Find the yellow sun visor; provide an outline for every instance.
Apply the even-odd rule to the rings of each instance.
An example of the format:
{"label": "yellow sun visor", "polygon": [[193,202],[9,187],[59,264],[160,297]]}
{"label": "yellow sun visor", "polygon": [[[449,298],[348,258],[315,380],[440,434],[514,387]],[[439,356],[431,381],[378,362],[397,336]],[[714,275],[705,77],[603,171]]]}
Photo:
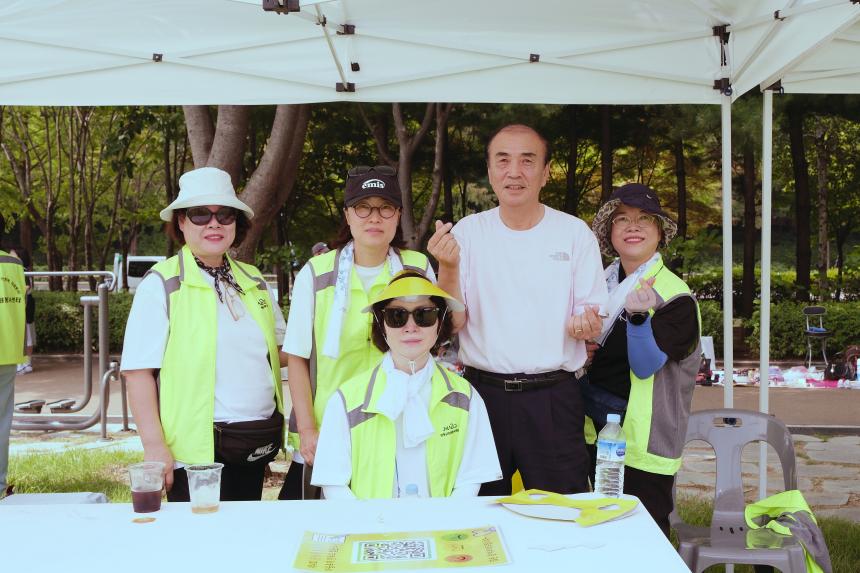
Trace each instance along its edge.
{"label": "yellow sun visor", "polygon": [[396,275],[392,280],[380,294],[371,301],[370,305],[362,309],[362,312],[371,312],[373,305],[380,302],[397,298],[401,298],[419,296],[434,296],[444,298],[449,309],[456,312],[460,312],[465,311],[465,305],[461,302],[425,278],[416,276],[410,276],[398,279]]}

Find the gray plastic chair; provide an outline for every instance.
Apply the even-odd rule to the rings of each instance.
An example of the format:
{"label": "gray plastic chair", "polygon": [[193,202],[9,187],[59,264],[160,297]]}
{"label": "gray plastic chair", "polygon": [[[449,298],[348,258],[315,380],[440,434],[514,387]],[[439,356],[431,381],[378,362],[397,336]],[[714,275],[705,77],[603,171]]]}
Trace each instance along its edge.
{"label": "gray plastic chair", "polygon": [[804,549],[793,537],[780,535],[768,530],[755,530],[748,544],[748,529],[744,516],[745,503],[742,481],[742,453],[745,445],[754,441],[765,441],[775,449],[782,466],[785,490],[796,489],[796,466],[793,442],[785,425],[775,418],[758,412],[735,409],[716,409],[697,412],[690,416],[685,442],[701,440],[711,445],[716,453],[716,486],[713,517],[710,527],[697,527],[684,523],[675,510],[670,516],[670,522],[677,532],[680,543],[679,554],[692,572],[699,573],[712,565],[724,563],[763,565],[770,565],[785,573],[806,573]]}

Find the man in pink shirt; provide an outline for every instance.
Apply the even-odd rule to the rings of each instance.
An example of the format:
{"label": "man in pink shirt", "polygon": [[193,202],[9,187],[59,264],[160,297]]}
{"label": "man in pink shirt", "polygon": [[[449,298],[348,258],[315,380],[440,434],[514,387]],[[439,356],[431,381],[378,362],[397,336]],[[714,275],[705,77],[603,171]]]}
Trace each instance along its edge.
{"label": "man in pink shirt", "polygon": [[542,204],[539,195],[549,176],[549,152],[547,140],[531,127],[515,124],[503,127],[490,137],[487,147],[488,177],[500,207],[463,218],[456,224],[436,222],[436,232],[428,243],[428,250],[439,262],[439,286],[462,299],[468,310],[454,315],[455,327],[459,327],[460,358],[466,368],[466,376],[486,402],[504,479],[482,485],[481,495],[510,495],[512,475],[519,469],[525,487],[565,493],[588,491],[587,475],[589,462],[583,435],[584,414],[577,374],[586,362],[585,341],[600,335],[607,294],[598,244],[589,227],[582,220]]}

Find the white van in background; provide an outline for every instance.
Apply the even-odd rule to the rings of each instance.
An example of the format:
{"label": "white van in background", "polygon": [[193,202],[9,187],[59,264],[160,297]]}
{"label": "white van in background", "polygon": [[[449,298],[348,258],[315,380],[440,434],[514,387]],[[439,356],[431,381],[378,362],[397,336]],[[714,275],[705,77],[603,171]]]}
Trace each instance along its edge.
{"label": "white van in background", "polygon": [[[166,259],[166,256],[149,256],[129,255],[126,262],[129,292],[133,292],[139,284],[148,270],[157,263]],[[115,289],[112,289],[118,291],[124,288],[122,269],[122,255],[115,252],[113,271],[117,278]]]}

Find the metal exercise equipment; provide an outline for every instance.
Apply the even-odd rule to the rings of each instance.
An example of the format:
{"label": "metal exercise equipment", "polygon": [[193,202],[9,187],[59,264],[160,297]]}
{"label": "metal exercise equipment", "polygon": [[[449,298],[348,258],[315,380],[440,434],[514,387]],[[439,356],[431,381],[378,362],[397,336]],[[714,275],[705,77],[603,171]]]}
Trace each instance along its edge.
{"label": "metal exercise equipment", "polygon": [[[15,409],[16,414],[39,414],[39,415],[13,416],[12,430],[33,431],[83,430],[101,422],[101,439],[107,439],[107,414],[111,381],[121,383],[123,430],[128,430],[128,414],[125,382],[120,374],[118,362],[109,362],[108,293],[115,281],[115,274],[109,271],[55,271],[53,272],[25,272],[26,277],[79,277],[98,276],[106,278],[97,286],[97,296],[85,295],[80,298],[84,314],[83,342],[84,346],[84,386],[82,399],[77,402],[73,399],[63,398],[47,404],[54,416],[40,414],[42,407],[46,405],[46,400],[32,400],[16,404]],[[98,308],[99,369],[99,410],[90,416],[68,416],[81,411],[89,404],[93,392],[92,382],[92,307]]]}

